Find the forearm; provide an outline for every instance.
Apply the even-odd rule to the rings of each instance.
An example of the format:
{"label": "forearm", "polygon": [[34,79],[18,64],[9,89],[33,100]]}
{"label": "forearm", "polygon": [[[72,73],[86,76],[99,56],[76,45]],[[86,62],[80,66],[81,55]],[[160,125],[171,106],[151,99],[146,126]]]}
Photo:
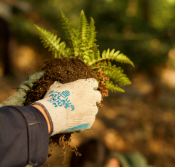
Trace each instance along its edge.
{"label": "forearm", "polygon": [[33,165],[33,166],[37,166],[42,165],[45,161],[47,157],[49,139],[48,128],[47,123],[44,116],[43,116],[39,110],[34,107],[30,106],[26,107],[12,106],[10,107],[4,107],[0,108],[0,142],[1,140],[0,147],[0,166],[14,166],[23,167],[29,163]]}
{"label": "forearm", "polygon": [[48,133],[52,132],[51,131],[51,124],[47,115],[44,109],[42,109],[44,108],[39,105],[36,104],[32,105],[32,106],[38,109],[43,115],[44,116],[47,123],[48,129]]}

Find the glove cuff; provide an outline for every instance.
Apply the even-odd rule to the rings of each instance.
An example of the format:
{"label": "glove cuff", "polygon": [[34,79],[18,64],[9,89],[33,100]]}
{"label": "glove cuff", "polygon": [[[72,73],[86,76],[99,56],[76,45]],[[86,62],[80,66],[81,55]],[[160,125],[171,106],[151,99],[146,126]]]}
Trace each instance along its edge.
{"label": "glove cuff", "polygon": [[64,108],[63,107],[63,106],[59,108],[55,108],[55,106],[51,103],[47,100],[49,99],[44,99],[37,101],[31,104],[34,105],[32,104],[37,104],[43,107],[43,108],[48,116],[49,119],[52,127],[52,131],[51,136],[55,135],[56,134],[64,132],[66,128],[66,124],[67,122],[66,117],[66,113]]}

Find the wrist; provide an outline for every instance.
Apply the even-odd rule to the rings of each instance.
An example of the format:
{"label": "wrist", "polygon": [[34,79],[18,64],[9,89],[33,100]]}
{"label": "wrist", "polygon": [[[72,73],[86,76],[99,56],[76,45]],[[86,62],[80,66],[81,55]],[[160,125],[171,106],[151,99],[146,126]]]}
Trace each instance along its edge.
{"label": "wrist", "polygon": [[33,104],[32,106],[38,109],[43,115],[44,116],[48,126],[48,133],[51,133],[51,128],[52,130],[51,124],[49,120],[48,116],[42,106],[41,106],[37,104]]}

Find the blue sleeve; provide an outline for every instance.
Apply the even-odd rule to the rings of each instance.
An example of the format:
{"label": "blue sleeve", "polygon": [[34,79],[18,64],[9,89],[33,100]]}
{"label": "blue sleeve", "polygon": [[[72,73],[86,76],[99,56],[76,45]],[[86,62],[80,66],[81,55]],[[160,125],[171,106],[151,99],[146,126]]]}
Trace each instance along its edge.
{"label": "blue sleeve", "polygon": [[40,111],[34,107],[30,106],[9,106],[7,107],[1,107],[0,110],[0,167],[10,167],[14,166],[19,167],[23,167],[29,164],[36,166],[40,166],[46,161],[48,152],[49,137],[47,123],[44,117]]}

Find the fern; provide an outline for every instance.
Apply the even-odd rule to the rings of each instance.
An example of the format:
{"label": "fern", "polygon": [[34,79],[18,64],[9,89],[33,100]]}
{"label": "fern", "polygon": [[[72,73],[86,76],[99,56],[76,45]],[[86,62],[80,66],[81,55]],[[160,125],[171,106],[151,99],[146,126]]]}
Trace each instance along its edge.
{"label": "fern", "polygon": [[86,46],[88,42],[89,38],[89,25],[87,21],[87,19],[83,11],[81,11],[80,18],[79,33],[80,31],[81,44],[84,46]]}
{"label": "fern", "polygon": [[70,44],[73,48],[73,43],[71,42],[74,42],[73,39],[75,35],[75,30],[69,21],[65,16],[63,12],[61,10],[62,22],[64,31],[65,29],[65,34],[67,38],[68,39],[69,39],[71,43]]}
{"label": "fern", "polygon": [[78,56],[79,54],[79,49],[80,41],[79,36],[80,36],[78,32],[76,31],[78,30],[75,30],[69,21],[65,16],[63,12],[61,11],[62,20],[63,28],[65,31],[66,36],[69,41],[70,49],[71,53],[69,54],[72,56]]}
{"label": "fern", "polygon": [[91,18],[90,27],[90,34],[88,44],[88,46],[92,48],[95,41],[96,41],[96,37],[95,24],[94,26],[95,23],[93,18]]}
{"label": "fern", "polygon": [[116,83],[117,81],[120,86],[129,85],[131,84],[131,81],[127,78],[125,74],[123,74],[123,69],[122,71],[121,67],[116,67],[116,65],[113,65],[113,67],[109,61],[109,65],[107,66],[105,66],[105,70],[104,75],[105,76],[114,80],[115,80]]}
{"label": "fern", "polygon": [[106,81],[107,88],[111,90],[112,91],[117,92],[115,91],[122,92],[124,93],[125,91],[123,89],[116,85],[114,85],[112,81]]}
{"label": "fern", "polygon": [[113,60],[123,63],[127,63],[132,65],[133,66],[134,66],[133,62],[126,56],[121,53],[119,52],[121,51],[116,51],[116,53],[114,48],[110,53],[110,49],[106,50],[108,51],[104,50],[104,52],[103,50],[102,57],[98,57],[97,59],[94,59],[90,62],[88,62],[89,65],[93,65],[93,64],[98,62],[100,61],[109,60]]}
{"label": "fern", "polygon": [[80,51],[79,53],[80,59],[84,60],[85,58],[90,56],[90,52],[91,52],[90,48],[88,44],[90,37],[90,27],[87,21],[87,19],[83,11],[81,11],[80,18],[79,29],[79,33],[81,41]]}
{"label": "fern", "polygon": [[58,36],[54,35],[48,31],[42,29],[36,25],[35,25],[40,34],[40,37],[41,41],[43,44],[45,48],[50,48],[47,50],[52,51],[52,54],[55,55],[55,58],[62,57],[60,56],[67,57],[69,53],[69,49],[67,47],[66,49],[66,44],[65,42],[61,42],[60,44],[60,40],[62,39],[58,38],[56,37]]}
{"label": "fern", "polygon": [[69,47],[66,47],[66,43],[64,42],[59,43],[61,39],[49,32],[37,26],[36,27],[39,32],[40,37],[43,44],[45,48],[49,48],[49,52],[50,50],[54,56],[55,54],[55,58],[60,57],[74,57],[79,56],[80,59],[84,61],[88,66],[89,64],[94,71],[95,72],[104,71],[104,72],[103,76],[111,79],[115,81],[116,82],[115,86],[112,81],[105,81],[106,83],[107,88],[113,91],[115,91],[124,92],[124,90],[118,86],[122,86],[131,84],[130,80],[127,77],[123,72],[123,70],[115,65],[112,66],[110,62],[111,60],[115,60],[117,62],[126,63],[132,65],[134,68],[134,65],[132,61],[126,56],[119,51],[115,51],[115,49],[109,50],[111,49],[104,50],[101,55],[99,49],[98,51],[98,46],[96,43],[96,36],[95,23],[93,19],[92,17],[89,25],[86,17],[83,11],[81,11],[80,16],[79,28],[75,29],[66,17],[62,11],[61,12],[63,28],[65,32],[65,34],[68,40]]}
{"label": "fern", "polygon": [[[110,87],[111,89],[116,90],[122,92],[123,89],[119,89],[119,86],[117,85],[123,86],[132,84],[131,83],[131,82],[125,74],[123,74],[123,69],[122,71],[121,67],[116,67],[116,65],[114,65],[112,66],[110,62],[106,63],[108,62],[102,62],[104,63],[99,63],[97,67],[96,65],[96,69],[93,70],[97,70],[100,71],[104,70],[104,76],[114,80],[116,83],[116,84],[115,86],[113,82],[107,83],[106,83],[108,88]],[[109,84],[110,86],[107,85]]]}

